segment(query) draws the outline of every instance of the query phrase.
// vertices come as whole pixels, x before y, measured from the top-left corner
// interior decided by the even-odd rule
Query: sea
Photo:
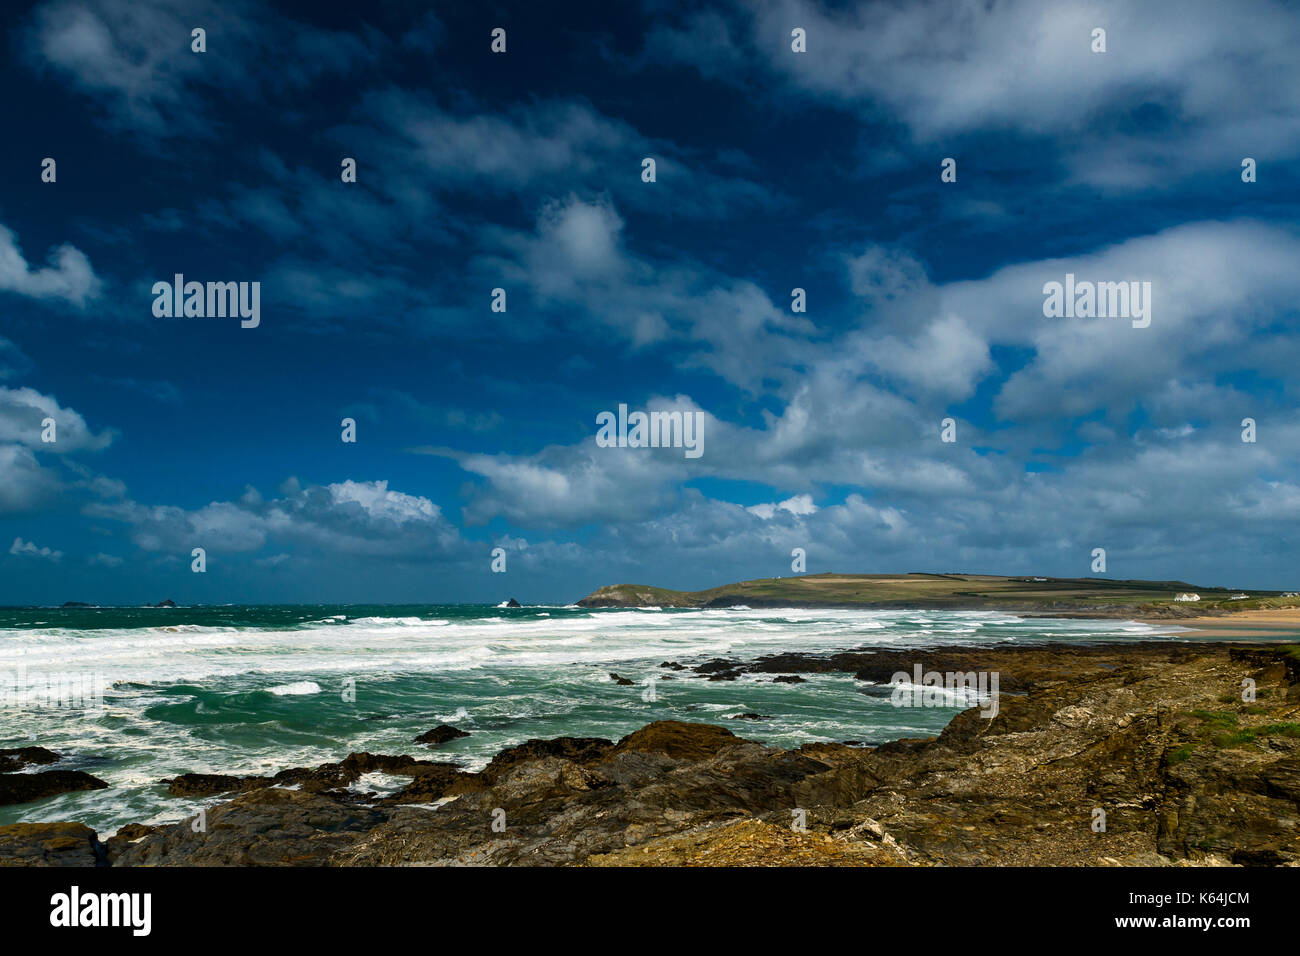
[[[957,694],[932,707],[896,707],[888,694],[847,674],[801,674],[805,683],[775,683],[768,672],[713,682],[689,669],[716,658],[747,662],[773,653],[940,647],[946,645],[1177,639],[1178,628],[1122,620],[1025,619],[1001,612],[795,609],[588,609],[575,606],[298,605],[153,608],[0,608],[0,748],[43,746],[65,756],[53,769],[81,769],[109,783],[109,788],[0,807],[0,824],[69,820],[86,823],[105,836],[127,822],[158,823],[192,816],[198,803],[167,796],[166,778],[185,772],[260,774],[340,760],[354,750],[417,756],[479,769],[501,749],[528,739],[567,736],[618,738],[660,718],[720,724],[743,737],[786,748],[823,740],[871,743],[937,733],[957,712],[977,702]],[[435,748],[413,742],[416,736],[445,722],[469,734]],[[363,778],[362,784],[380,794],[407,781]]]

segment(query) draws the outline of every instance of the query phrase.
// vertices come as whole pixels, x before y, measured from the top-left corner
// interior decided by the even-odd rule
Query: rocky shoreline
[[[502,751],[479,773],[434,758],[360,753],[316,768],[291,768],[269,777],[182,773],[167,783],[178,804],[177,822],[155,826],[129,824],[107,838],[76,822],[0,826],[0,865],[141,866],[571,865],[1300,865],[1300,658],[1293,647],[1204,642],[1054,645],[775,655],[748,662],[719,659],[688,668],[701,678],[727,680],[752,672],[795,684],[803,673],[851,673],[869,692],[898,671],[997,671],[1002,692],[996,717],[985,719],[978,707],[959,713],[937,737],[880,744],[817,743],[790,750],[769,747],[716,725],[656,721],[616,741],[597,738],[534,739]],[[59,756],[34,747],[0,752],[0,793],[29,796],[35,778],[77,771],[38,770]],[[363,778],[378,773],[407,781],[393,791],[374,793]],[[424,736],[433,747],[456,729],[440,726]],[[761,737],[760,715],[749,715],[744,734]],[[1254,681],[1254,700],[1241,699],[1245,680]],[[86,773],[76,788],[105,785]],[[665,671],[689,669],[666,661]]]

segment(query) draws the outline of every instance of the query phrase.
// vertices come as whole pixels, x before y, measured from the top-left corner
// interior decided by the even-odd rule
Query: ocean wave
[[[451,622],[445,619],[425,619],[417,617],[366,617],[353,619],[349,623],[353,625],[386,627],[391,626],[404,627],[427,626],[447,626]]]

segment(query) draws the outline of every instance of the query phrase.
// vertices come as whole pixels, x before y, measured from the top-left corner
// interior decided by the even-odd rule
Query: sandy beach
[[[1196,632],[1193,636],[1209,638],[1239,638],[1269,641],[1300,639],[1300,608],[1280,608],[1276,609],[1242,611],[1224,615],[1186,618],[1172,622],[1166,619],[1145,619],[1146,623],[1170,625],[1189,628]]]

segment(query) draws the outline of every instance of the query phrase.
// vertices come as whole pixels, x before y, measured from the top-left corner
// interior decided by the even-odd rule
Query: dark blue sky
[[[1107,575],[1282,588],[1295,586],[1300,425],[1295,418],[1300,235],[1300,11],[1283,3],[824,3],[614,4],[285,4],[54,0],[6,7],[0,232],[0,602],[571,600],[604,583],[632,580],[689,588],[790,572],[791,549],[806,549],[809,571],[952,570],[1087,575],[1094,547],[1107,549]],[[260,326],[244,330],[236,318],[155,318],[152,286],[178,273],[193,281],[260,282]],[[597,447],[596,415],[620,406],[702,413],[705,451]],[[1152,319],[1044,317],[1044,285],[1070,274],[1098,282],[1150,282]],[[342,418],[357,420],[357,443],[340,441]],[[207,573],[191,573],[192,548],[206,549]],[[340,181],[342,158],[356,158],[357,182]],[[507,550],[507,572],[491,573],[492,548]],[[791,312],[793,288],[806,289],[807,312]],[[940,181],[944,157],[957,160],[956,182]],[[507,312],[491,311],[492,289],[506,289]],[[495,27],[506,29],[506,53],[489,49]],[[940,441],[942,419],[955,419],[956,442]],[[206,53],[191,51],[193,28],[206,30]],[[1257,182],[1242,182],[1243,158],[1256,160]],[[656,159],[657,182],[642,182],[644,158]],[[806,31],[807,53],[790,49],[794,28]],[[42,182],[43,158],[57,161],[56,182]],[[1256,420],[1256,442],[1242,442],[1242,419]],[[41,441],[44,419],[57,421],[57,442]]]

